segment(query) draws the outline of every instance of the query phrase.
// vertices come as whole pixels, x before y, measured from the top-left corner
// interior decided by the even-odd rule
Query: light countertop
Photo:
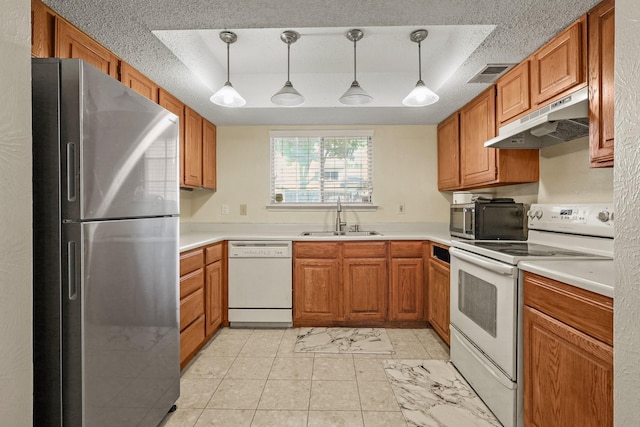
[[[381,233],[381,235],[365,236],[301,236],[302,231],[321,231],[317,227],[301,224],[294,225],[284,224],[236,224],[219,225],[189,224],[184,227],[181,223],[180,244],[180,251],[188,250],[226,240],[280,240],[303,241],[369,241],[392,240],[427,240],[450,246],[450,236],[447,224],[436,223],[412,224],[381,224],[363,227],[362,230],[373,230]]]
[[[606,296],[613,298],[614,294],[614,285],[615,279],[614,264],[614,260],[541,260],[537,261],[522,261],[517,265],[520,269],[546,277]]]

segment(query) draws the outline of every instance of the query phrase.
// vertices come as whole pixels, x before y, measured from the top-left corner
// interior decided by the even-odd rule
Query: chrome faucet
[[[346,221],[341,221],[340,213],[342,210],[341,206],[340,197],[338,197],[337,202],[336,218],[335,225],[335,231],[338,232],[342,232],[344,228],[347,225]]]

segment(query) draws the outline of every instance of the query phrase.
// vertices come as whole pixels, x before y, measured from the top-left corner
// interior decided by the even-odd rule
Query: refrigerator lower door
[[[174,217],[63,224],[63,268],[62,305],[63,311],[62,344],[62,385],[63,425],[102,426],[156,426],[179,397],[179,300],[178,249],[179,219]]]

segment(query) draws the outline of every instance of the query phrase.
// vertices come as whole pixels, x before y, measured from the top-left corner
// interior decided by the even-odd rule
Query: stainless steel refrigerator
[[[179,395],[179,348],[178,237],[179,233],[178,146],[179,118],[84,62],[73,59],[32,59],[33,141],[33,268],[34,426],[156,426],[173,406]]]

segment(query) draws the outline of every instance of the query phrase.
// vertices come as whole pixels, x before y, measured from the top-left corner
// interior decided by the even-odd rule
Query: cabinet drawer
[[[180,299],[184,298],[195,291],[204,287],[204,270],[202,267],[197,270],[186,275],[180,278]]]
[[[357,242],[355,243],[345,243],[343,248],[344,252],[344,258],[386,258],[386,242]]]
[[[391,242],[390,246],[391,258],[422,258],[423,254],[423,241],[401,241],[399,242]]]
[[[180,256],[180,277],[195,270],[203,266],[204,260],[203,250],[201,248],[181,253]]]
[[[213,245],[212,245],[205,248],[205,254],[206,263],[207,265],[214,262],[222,259],[222,243],[218,243]]]
[[[180,329],[183,330],[192,323],[195,319],[204,314],[204,289],[200,289],[180,301]]]
[[[180,356],[181,368],[182,364],[191,353],[192,353],[201,345],[205,338],[205,324],[204,315],[202,315],[188,327],[180,333]]]
[[[524,279],[524,304],[534,308],[578,330],[612,346],[613,342],[613,300],[607,297],[531,273],[525,272]]]
[[[340,256],[339,251],[339,244],[335,242],[329,243],[294,243],[294,256],[300,258],[337,258]]]

